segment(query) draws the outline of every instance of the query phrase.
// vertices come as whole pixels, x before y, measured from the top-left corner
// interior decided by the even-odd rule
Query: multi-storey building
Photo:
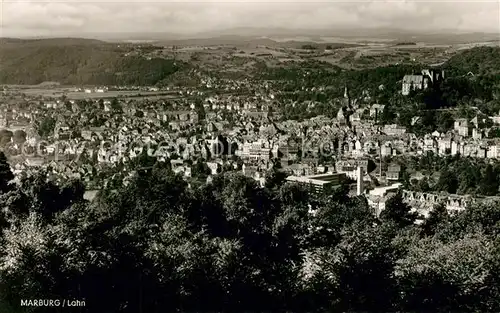
[[[330,174],[325,174],[299,177],[295,176],[289,176],[286,181],[293,182],[312,187],[315,190],[319,192],[324,190],[328,188],[337,187],[341,185],[346,179],[346,175],[342,173],[328,173]]]
[[[402,95],[408,95],[413,90],[419,90],[426,89],[433,86],[444,79],[444,71],[431,70],[422,70],[421,74],[417,75],[405,75],[403,79],[402,88]]]

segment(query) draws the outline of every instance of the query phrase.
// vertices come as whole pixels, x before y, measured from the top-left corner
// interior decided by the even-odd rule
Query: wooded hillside
[[[126,56],[133,49],[128,45],[122,46],[95,40],[77,39],[54,39],[32,40],[3,39],[0,46],[0,84],[25,84],[29,85],[38,84],[47,81],[55,81],[62,84],[79,85],[154,85],[166,78],[180,69],[182,64],[169,59],[157,58],[147,59],[138,55]]]

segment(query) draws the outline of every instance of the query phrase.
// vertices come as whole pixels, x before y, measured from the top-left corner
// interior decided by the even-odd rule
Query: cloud
[[[237,27],[273,27],[310,29],[344,27],[388,27],[404,29],[424,30],[455,29],[459,31],[500,31],[500,5],[498,1],[486,1],[472,0],[464,2],[421,0],[390,0],[358,1],[354,2],[330,0],[318,0],[313,2],[288,0],[275,0],[271,2],[262,0],[245,1],[241,0],[200,0],[193,2],[167,0],[147,1],[131,0],[127,1],[109,0],[105,1],[89,0],[82,2],[74,0],[59,1],[39,0],[35,1],[17,0],[4,0],[1,9],[1,23],[2,35],[46,35],[62,32],[76,35],[83,32],[105,33],[118,32],[147,32],[190,33]]]

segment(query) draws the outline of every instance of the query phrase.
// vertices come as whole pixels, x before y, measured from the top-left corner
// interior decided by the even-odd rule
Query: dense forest
[[[190,188],[166,166],[158,162],[152,170],[139,172],[126,186],[115,184],[102,191],[92,204],[83,199],[84,188],[77,180],[58,187],[41,173],[22,179],[17,186],[6,184],[12,177],[4,157],[0,156],[0,200],[4,209],[1,216],[0,281],[1,311],[10,313],[27,312],[54,312],[54,308],[20,308],[20,299],[83,299],[87,305],[77,312],[215,312],[312,311],[359,312],[500,312],[500,250],[499,233],[500,209],[496,206],[473,207],[452,217],[440,205],[422,225],[413,224],[416,217],[398,194],[390,199],[380,217],[376,218],[363,198],[349,197],[345,188],[318,195],[296,185],[284,183],[281,175],[271,170],[265,188],[260,187],[251,179],[235,174],[221,174],[208,184]]]
[[[496,47],[478,47],[472,49],[466,50],[453,57],[445,64],[444,69],[452,76],[466,75],[467,73],[471,72],[475,75],[494,74],[498,74],[500,71],[500,48]]]

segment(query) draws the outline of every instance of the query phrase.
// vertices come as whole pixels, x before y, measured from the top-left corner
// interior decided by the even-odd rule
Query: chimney
[[[358,165],[356,174],[357,180],[357,195],[359,196],[364,194],[363,169],[363,168],[359,166]]]
[[[343,151],[342,150],[343,138],[339,138],[338,141],[338,159],[341,160],[342,158]]]
[[[379,152],[378,150],[379,154],[379,179],[383,178],[382,177],[382,155],[381,153],[382,147],[379,141]]]

